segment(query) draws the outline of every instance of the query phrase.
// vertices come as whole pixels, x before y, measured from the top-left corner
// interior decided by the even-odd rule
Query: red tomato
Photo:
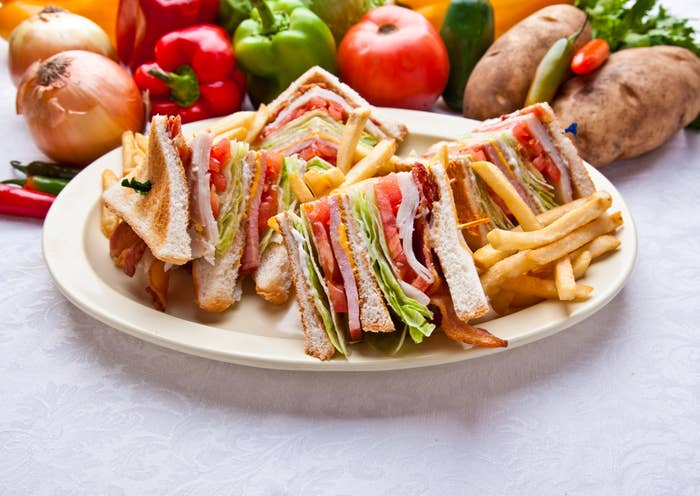
[[[213,215],[215,219],[218,219],[220,212],[221,203],[218,195],[215,190],[213,184],[210,188],[210,202],[212,210]]]
[[[278,213],[278,193],[276,188],[272,188],[263,195],[259,209],[258,226],[259,236],[262,236],[268,227],[267,223],[270,218]]]
[[[225,138],[222,138],[213,145],[210,152],[210,158],[217,162],[212,165],[210,161],[210,169],[216,172],[220,172],[222,165],[227,163],[230,159],[231,155],[231,146],[229,140]]]
[[[420,14],[409,9],[393,5],[388,5],[368,11],[346,34],[341,42],[338,53],[338,63],[342,79],[373,104],[381,106],[430,109],[445,87],[449,74],[449,61],[444,43],[432,25]]]
[[[314,157],[320,157],[334,165],[336,164],[337,156],[337,149],[330,143],[325,140],[319,138],[308,145],[309,146],[298,153],[299,157],[307,161]]]
[[[227,184],[227,178],[222,173],[218,172],[210,172],[210,185],[214,186],[217,192],[221,193],[221,192],[225,191]]]
[[[603,39],[598,38],[590,41],[576,52],[571,62],[571,71],[578,75],[584,75],[592,72],[603,64],[608,57],[610,52],[610,48],[607,42]]]
[[[399,234],[398,227],[396,223],[396,216],[393,210],[392,201],[392,188],[390,183],[386,181],[379,181],[375,185],[376,204],[381,218],[384,235],[390,255],[398,270],[400,278],[405,281],[409,280],[413,272],[408,263]],[[400,189],[399,191],[399,203],[400,201]]]
[[[343,313],[347,312],[347,302],[341,273],[333,253],[327,226],[322,220],[329,206],[326,202],[321,201],[317,203],[319,208],[307,208],[306,210],[312,230],[312,234],[318,255],[318,259],[324,274],[324,278],[329,291],[329,295],[334,311],[339,313]]]

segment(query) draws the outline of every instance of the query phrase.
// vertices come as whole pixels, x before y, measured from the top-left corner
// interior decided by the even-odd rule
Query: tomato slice
[[[222,173],[218,172],[210,172],[210,185],[214,186],[217,192],[221,193],[226,190],[228,180]]]
[[[221,166],[229,161],[231,157],[231,146],[229,140],[225,138],[223,138],[218,141],[212,146],[210,154],[210,158],[218,162],[219,172]]]
[[[212,210],[213,215],[215,219],[218,219],[220,213],[221,203],[220,198],[215,190],[215,188],[212,184],[210,192],[210,202]]]
[[[383,231],[390,255],[399,273],[399,277],[405,281],[411,280],[414,274],[408,263],[402,244],[396,222],[396,215],[393,202],[395,202],[398,190],[399,205],[401,200],[401,194],[396,177],[391,175],[383,178],[375,184],[375,188],[376,204],[381,218]]]
[[[301,158],[307,161],[314,157],[319,157],[334,165],[336,164],[337,156],[337,148],[325,140],[321,139],[315,139],[303,150],[298,153]]]
[[[474,161],[486,161],[487,159],[486,155],[483,149],[479,147],[475,147],[468,150],[469,155],[471,156],[471,160]]]
[[[513,134],[518,141],[522,146],[528,158],[539,171],[553,184],[558,184],[561,179],[561,172],[544,150],[542,144],[533,137],[530,132],[526,122],[520,121],[513,128]]]
[[[306,204],[305,209],[308,218],[311,225],[314,242],[317,250],[319,262],[321,266],[328,289],[331,302],[334,311],[338,313],[347,313],[348,309],[346,296],[342,276],[333,252],[330,240],[329,228],[330,214],[330,206],[326,200],[320,200],[312,204]]]

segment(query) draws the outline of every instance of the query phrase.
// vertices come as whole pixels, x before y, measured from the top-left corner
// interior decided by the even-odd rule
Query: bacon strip
[[[146,244],[132,229],[126,222],[121,222],[116,229],[110,238],[110,256],[118,267],[122,268],[125,274],[131,277],[134,275],[136,266],[141,259],[146,249]]]
[[[444,285],[439,292],[431,296],[431,303],[438,308],[442,317],[441,327],[449,339],[463,343],[486,348],[507,347],[508,341],[497,337],[493,335],[485,329],[474,327],[460,320],[455,311],[451,297]]]

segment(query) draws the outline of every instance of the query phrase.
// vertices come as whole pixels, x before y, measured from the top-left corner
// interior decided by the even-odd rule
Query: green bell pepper
[[[270,102],[310,67],[318,65],[332,72],[336,71],[335,51],[336,47],[332,33],[325,23],[299,0],[250,0],[253,7],[251,18],[242,22],[235,31],[234,40],[234,50],[238,62],[246,74],[248,81],[248,92],[254,105]]]

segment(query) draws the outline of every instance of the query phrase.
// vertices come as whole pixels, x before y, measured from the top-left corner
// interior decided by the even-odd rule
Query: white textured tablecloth
[[[19,494],[212,494],[262,495],[295,494],[377,494],[700,495],[700,219],[700,134],[683,131],[657,152],[603,169],[628,201],[639,231],[639,261],[626,287],[606,308],[581,324],[552,337],[511,351],[459,364],[398,372],[354,374],[293,373],[254,369],[197,358],[144,343],[104,325],[82,313],[58,292],[45,268],[40,251],[41,222],[0,216],[0,495]],[[40,158],[19,117],[14,116],[14,94],[5,69],[7,46],[0,42],[0,178],[11,177],[8,160]],[[677,1],[675,11],[700,18],[700,6]]]

